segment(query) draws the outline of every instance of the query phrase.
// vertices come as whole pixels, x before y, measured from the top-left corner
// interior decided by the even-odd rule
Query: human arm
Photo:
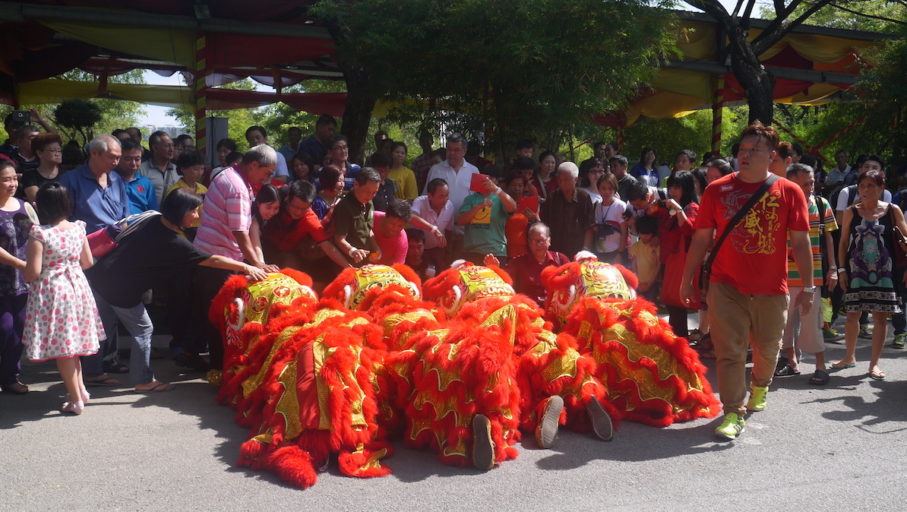
[[[38,186],[27,186],[24,190],[25,195],[28,202],[34,204],[36,200],[36,195],[39,188]]]
[[[259,253],[254,246],[251,238],[249,232],[243,231],[231,231],[242,253],[245,260],[250,262],[251,265],[269,272],[278,272],[279,270],[275,265],[268,265],[259,257]]]
[[[902,235],[907,236],[907,222],[901,209],[896,204],[891,204],[895,225]],[[902,250],[907,251],[907,244],[901,242],[901,237],[895,236],[895,243],[899,244]],[[903,282],[907,284],[907,272],[905,272],[903,278]]]
[[[842,290],[846,292],[848,287],[849,281],[848,271],[845,265],[847,252],[850,242],[850,230],[853,219],[852,209],[848,208],[843,213],[843,218],[840,224],[841,228],[841,232],[838,250],[838,262],[841,266],[838,269],[839,278],[838,283]]]
[[[334,243],[339,251],[347,256],[355,263],[359,263],[369,256],[369,250],[359,249],[352,246],[346,239],[346,234],[334,234]]]
[[[413,226],[431,233],[437,238],[440,247],[446,247],[446,239],[443,231],[440,227],[436,226],[414,213],[411,217],[410,222]]]
[[[41,272],[43,260],[43,243],[34,238],[30,238],[27,243],[26,250],[26,265],[23,271],[23,278],[25,282],[30,283],[36,281]]]
[[[680,298],[685,303],[694,301],[694,293],[693,278],[704,263],[705,255],[714,237],[715,229],[711,227],[697,229],[694,231],[684,267],[683,274],[681,281]]]
[[[812,254],[808,231],[790,230],[790,240],[791,250],[805,288],[814,288],[813,281],[813,267]],[[813,305],[814,293],[800,293],[797,298],[796,305],[804,314],[808,312]]]
[[[26,266],[26,261],[22,260],[15,256],[14,256],[4,249],[0,248],[0,264],[11,266],[21,271],[25,270]]]
[[[258,219],[254,217],[250,226],[249,235],[252,246],[256,254],[256,261],[264,262],[265,261],[262,248],[261,239],[261,227]]]
[[[828,266],[828,270],[825,276],[825,283],[828,290],[833,291],[838,281],[838,276],[834,243],[833,238],[830,232],[825,231],[823,237],[824,238],[823,242],[825,245],[825,252]]]
[[[212,255],[209,258],[198,263],[198,265],[207,267],[240,272],[248,275],[252,281],[259,281],[264,280],[267,276],[268,271],[264,269],[228,258],[220,255]]]
[[[43,128],[45,132],[54,132],[55,130],[47,124],[45,120],[41,116],[37,109],[33,108],[29,111],[32,122],[39,124]]]
[[[413,201],[418,195],[418,189],[415,174],[411,169],[405,168],[405,172],[402,185],[401,183],[403,198],[409,201]]]
[[[482,209],[486,207],[492,207],[492,201],[487,198],[477,201],[475,205],[470,206],[474,200],[469,199],[476,196],[469,196],[466,200],[460,210],[460,212],[455,221],[455,225],[464,225],[469,224]]]
[[[342,268],[345,268],[350,266],[349,262],[338,249],[330,240],[326,240],[318,244],[325,254],[335,263]]]

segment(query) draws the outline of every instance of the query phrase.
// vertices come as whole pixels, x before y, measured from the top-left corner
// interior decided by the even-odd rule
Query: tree
[[[81,144],[83,145],[93,138],[93,128],[101,120],[102,116],[100,108],[91,101],[78,99],[63,100],[54,110],[54,119],[58,127],[66,129],[66,135],[73,141],[77,136],[81,138]]]
[[[758,36],[749,41],[748,34],[757,0],[737,0],[735,8],[730,14],[719,0],[684,0],[689,4],[703,11],[716,20],[730,42],[727,49],[731,58],[731,67],[734,74],[746,92],[749,109],[749,122],[759,120],[765,124],[771,124],[773,120],[773,92],[775,81],[773,74],[760,63],[759,56],[821,9],[831,4],[835,0],[773,0],[772,6],[774,17]],[[849,0],[839,0],[836,4],[847,4]]]
[[[664,1],[625,0],[620,2],[540,0],[451,0],[443,3],[435,0],[319,0],[312,10],[327,26],[337,46],[339,63],[345,74],[348,98],[343,127],[354,153],[361,153],[374,104],[379,98],[408,103],[437,117],[453,112],[478,131],[488,133],[499,148],[529,135],[541,136],[577,123],[588,123],[592,114],[620,108],[654,69],[658,58],[669,49],[667,12],[651,7],[666,6]]]

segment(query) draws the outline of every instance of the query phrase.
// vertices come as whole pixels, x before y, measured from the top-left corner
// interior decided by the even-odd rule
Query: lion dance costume
[[[611,403],[623,418],[655,426],[667,426],[675,422],[716,416],[720,411],[720,405],[705,377],[706,369],[684,339],[675,336],[666,321],[658,319],[654,305],[635,296],[636,277],[623,267],[597,261],[594,256],[584,258],[578,255],[581,260],[558,267],[550,267],[543,270],[542,277],[548,296],[546,307],[550,319],[579,340],[581,352],[593,358],[598,368],[596,375],[608,388]]]

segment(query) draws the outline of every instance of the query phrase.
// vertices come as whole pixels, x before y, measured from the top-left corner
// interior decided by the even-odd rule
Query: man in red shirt
[[[529,252],[511,260],[507,266],[507,270],[513,279],[515,291],[536,300],[539,305],[543,307],[546,299],[546,291],[541,282],[541,271],[548,266],[560,266],[570,262],[569,258],[562,253],[548,250],[551,243],[550,230],[548,226],[540,222],[536,222],[528,228],[528,238]],[[498,265],[497,259],[485,258],[486,265],[493,264]]]
[[[718,390],[724,407],[725,418],[715,432],[720,438],[735,439],[744,430],[746,410],[763,411],[779,352],[788,307],[787,270],[787,238],[789,234],[791,251],[802,276],[813,276],[806,200],[800,187],[784,178],[776,180],[737,225],[719,248],[713,264],[707,299],[712,321],[711,332],[717,359]],[[692,279],[702,265],[706,251],[716,236],[720,236],[736,213],[771,175],[769,168],[779,141],[777,131],[756,121],[743,131],[737,156],[741,171],[715,180],[704,192],[683,275],[680,296],[685,300],[693,300]],[[796,305],[805,313],[812,307],[814,285],[808,277]],[[750,395],[745,407],[746,388],[745,375],[747,349],[752,339],[754,367],[752,371]]]

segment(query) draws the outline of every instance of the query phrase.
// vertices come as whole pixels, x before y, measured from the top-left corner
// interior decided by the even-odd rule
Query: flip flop
[[[855,363],[851,363],[845,364],[836,363],[831,365],[832,369],[837,370],[854,368],[855,367]]]
[[[877,381],[883,381],[886,379],[886,375],[884,371],[879,370],[878,372],[870,372],[869,375],[870,378]]]
[[[798,370],[793,369],[790,365],[785,365],[780,369],[774,372],[774,376],[779,377],[797,376],[802,373]]]
[[[92,380],[85,379],[84,382],[86,386],[102,386],[111,387],[120,385],[120,381],[106,374],[102,374],[100,378],[96,378]]]
[[[137,393],[144,393],[163,392],[171,390],[173,386],[169,383],[163,382],[158,381],[155,385],[149,388],[145,389],[133,389]]]
[[[818,386],[822,386],[827,385],[830,379],[830,376],[828,372],[824,370],[815,370],[814,375],[808,380],[809,384]]]

